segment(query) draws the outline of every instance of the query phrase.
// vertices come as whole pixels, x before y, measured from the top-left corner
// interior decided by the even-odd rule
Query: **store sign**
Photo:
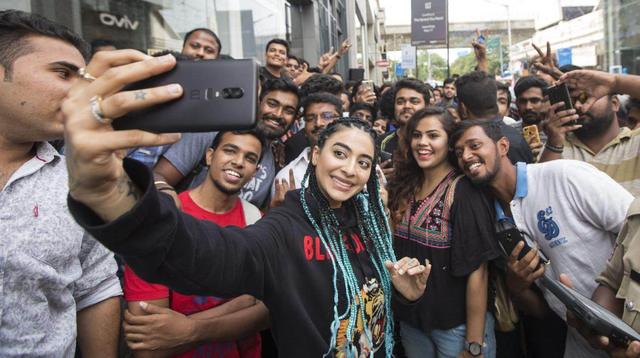
[[[129,30],[134,31],[138,28],[139,24],[138,20],[133,21],[126,15],[120,16],[120,17],[116,15],[103,12],[99,14],[100,21],[103,25],[115,27]]]
[[[558,66],[562,67],[560,66],[570,65],[573,63],[572,58],[572,49],[570,48],[561,48],[557,50],[557,56]]]
[[[411,0],[411,44],[415,46],[436,47],[441,47],[447,43],[448,20],[447,13],[448,0]]]
[[[403,69],[412,69],[416,67],[416,48],[408,44],[402,44],[401,47],[401,65]]]

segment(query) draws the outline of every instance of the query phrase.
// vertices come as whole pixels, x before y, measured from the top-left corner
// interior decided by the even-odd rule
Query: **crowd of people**
[[[182,52],[165,51],[151,55],[100,39],[89,45],[73,31],[37,15],[14,10],[0,11],[0,203],[0,356],[83,357],[436,357],[440,358],[497,357],[640,357],[640,341],[621,343],[590,330],[537,280],[545,275],[593,299],[640,333],[640,77],[557,65],[549,46],[534,59],[531,73],[512,84],[502,83],[489,74],[485,45],[474,42],[477,70],[449,78],[436,88],[412,77],[377,85],[370,81],[347,81],[334,70],[339,59],[350,51],[349,41],[321,56],[315,66],[291,53],[287,40],[271,39],[265,49],[265,65],[260,68],[256,128],[199,133],[151,133],[138,130],[113,131],[111,123],[128,113],[182,97],[183,89],[177,84],[131,91],[125,86],[167,71],[183,61],[223,59],[221,41],[212,30],[200,27],[185,34]],[[516,227],[532,248],[523,256],[524,241],[506,253],[496,239],[504,226]],[[550,103],[546,88],[562,83],[571,88],[571,110],[562,103]]]

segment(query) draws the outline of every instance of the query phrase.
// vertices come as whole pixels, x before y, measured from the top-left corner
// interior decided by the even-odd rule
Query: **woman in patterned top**
[[[494,240],[493,215],[491,201],[465,177],[456,168],[448,146],[448,138],[455,124],[452,117],[445,111],[439,108],[427,108],[414,114],[405,127],[404,139],[394,157],[399,159],[396,165],[396,174],[389,183],[389,203],[394,229],[394,248],[398,255],[430,260],[432,264],[431,276],[427,284],[427,293],[419,303],[408,309],[398,308],[396,312],[403,344],[408,357],[495,357],[495,343],[492,314],[488,311],[488,275],[487,262],[497,257],[499,252]]]

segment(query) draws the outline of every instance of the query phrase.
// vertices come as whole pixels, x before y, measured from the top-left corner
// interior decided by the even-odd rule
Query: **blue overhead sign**
[[[561,48],[557,50],[557,56],[558,64],[560,67],[566,65],[572,64],[572,52],[571,48]]]

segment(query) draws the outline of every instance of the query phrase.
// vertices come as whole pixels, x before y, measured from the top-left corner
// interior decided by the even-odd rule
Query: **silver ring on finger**
[[[89,73],[87,71],[85,67],[81,67],[83,68],[79,68],[77,72],[80,77],[85,80],[89,82],[92,82],[97,79],[95,77]]]
[[[102,97],[98,95],[91,97],[90,102],[91,112],[93,116],[96,120],[102,124],[106,124],[107,125],[111,124],[112,120],[109,118],[105,117],[101,107]]]

